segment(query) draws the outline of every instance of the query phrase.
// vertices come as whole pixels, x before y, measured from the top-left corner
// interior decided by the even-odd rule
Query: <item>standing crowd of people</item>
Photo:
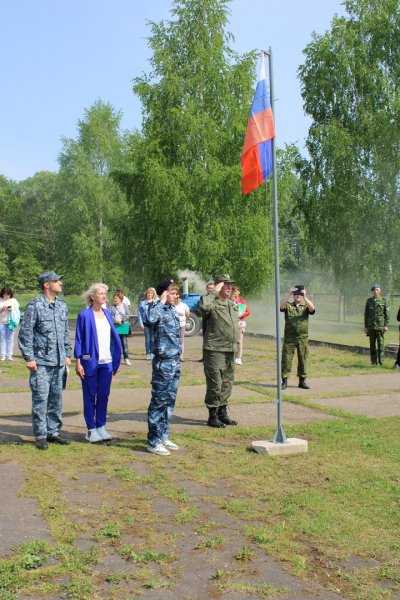
[[[50,270],[37,277],[41,292],[27,304],[18,337],[18,345],[29,372],[29,382],[32,393],[32,427],[37,449],[46,450],[49,443],[70,444],[60,433],[62,422],[62,392],[66,385],[72,353],[75,359],[75,370],[82,384],[83,414],[87,431],[84,438],[91,443],[110,441],[112,437],[106,428],[108,402],[113,378],[119,370],[122,358],[129,367],[128,336],[130,332],[130,302],[121,289],[115,291],[111,306],[107,300],[108,287],[102,283],[93,284],[83,295],[87,307],[78,314],[73,350],[69,335],[67,304],[58,296],[62,290],[62,276]],[[181,298],[179,285],[169,278],[146,290],[138,308],[138,323],[144,333],[146,359],[152,361],[151,398],[148,409],[147,451],[164,457],[180,447],[170,439],[170,423],[173,415],[183,359],[185,327],[191,311]],[[199,307],[202,317],[203,343],[203,364],[206,386],[204,402],[208,412],[207,426],[217,428],[237,425],[237,421],[229,417],[228,408],[234,380],[235,365],[242,365],[244,335],[250,310],[237,284],[225,273],[207,284],[205,294],[200,298]],[[298,387],[307,390],[308,327],[310,315],[315,314],[315,306],[303,285],[295,285],[280,299],[280,311],[284,313],[285,325],[282,352],[282,391],[287,388],[295,350],[297,354]],[[376,283],[371,287],[372,297],[367,300],[364,313],[365,334],[369,337],[371,365],[384,364],[384,333],[388,329],[389,317],[387,302],[382,296],[380,284]],[[11,288],[3,287],[0,291],[0,360],[12,360],[13,337],[20,320],[20,308]],[[395,366],[400,369],[400,346]],[[400,308],[397,317],[400,322]]]

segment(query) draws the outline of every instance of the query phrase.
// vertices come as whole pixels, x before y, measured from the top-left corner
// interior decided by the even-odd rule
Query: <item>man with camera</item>
[[[293,358],[295,350],[297,351],[298,365],[297,373],[299,380],[298,387],[304,389],[310,389],[306,381],[306,366],[308,354],[308,323],[309,315],[315,314],[315,307],[313,303],[307,296],[305,287],[302,285],[298,285],[291,288],[288,293],[284,295],[280,301],[280,311],[285,313],[285,322],[284,339],[282,353],[282,390],[287,388],[288,377],[291,371]],[[289,302],[290,295],[293,295],[293,301]]]

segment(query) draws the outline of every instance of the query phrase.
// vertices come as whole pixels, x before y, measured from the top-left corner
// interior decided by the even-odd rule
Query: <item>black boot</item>
[[[288,378],[282,378],[282,382],[281,389],[283,390],[287,389],[288,382]]]
[[[217,412],[217,407],[210,407],[208,408],[209,412],[209,418],[207,422],[207,425],[211,427],[218,428],[223,428],[225,427],[224,423],[219,420]]]
[[[305,378],[300,378],[298,387],[304,389],[310,389],[310,385],[309,387],[307,383]]]
[[[225,425],[238,425],[237,421],[235,421],[229,418],[227,412],[227,407],[225,404],[224,406],[220,406],[218,409],[218,417],[219,421],[223,423]]]

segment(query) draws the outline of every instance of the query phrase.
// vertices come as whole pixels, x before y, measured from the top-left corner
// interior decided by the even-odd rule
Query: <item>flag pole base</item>
[[[308,450],[308,441],[297,438],[287,438],[285,443],[281,443],[273,441],[255,441],[251,443],[251,449],[260,454],[267,454],[272,456],[302,453],[306,453]]]

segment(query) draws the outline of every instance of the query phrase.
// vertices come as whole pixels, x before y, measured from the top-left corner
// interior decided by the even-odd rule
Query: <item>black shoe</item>
[[[41,438],[41,439],[36,440],[35,445],[37,449],[42,450],[47,450],[48,448],[48,443],[46,439],[45,438]]]
[[[305,378],[300,378],[298,387],[302,389],[310,389],[310,386],[307,385],[306,380]]]
[[[219,420],[219,418],[217,412],[217,407],[213,407],[208,409],[209,411],[209,418],[207,422],[207,425],[211,427],[218,428],[224,428],[225,424]]]
[[[59,436],[47,436],[47,441],[51,443],[54,443],[62,445],[68,445],[70,444],[70,440],[65,439],[58,435]]]
[[[227,407],[225,404],[224,406],[220,406],[217,413],[218,417],[217,417],[222,424],[227,425],[231,425],[233,426],[238,424],[238,422],[233,420],[228,417],[227,411]]]
[[[288,378],[282,378],[282,382],[281,389],[283,390],[287,389],[288,382]]]

